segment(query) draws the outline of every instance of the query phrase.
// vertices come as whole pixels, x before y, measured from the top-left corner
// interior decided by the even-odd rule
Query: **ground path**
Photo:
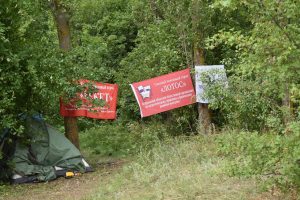
[[[101,181],[104,182],[108,179],[111,174],[119,170],[125,162],[120,160],[116,160],[103,163],[99,163],[94,169],[95,171],[91,173],[86,173],[76,177],[68,179],[62,177],[50,182],[42,183],[34,183],[15,185],[10,186],[8,190],[4,194],[0,195],[0,200],[79,200],[84,199],[92,194],[97,190]]]

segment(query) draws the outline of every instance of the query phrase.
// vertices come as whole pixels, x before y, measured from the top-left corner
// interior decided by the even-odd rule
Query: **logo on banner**
[[[140,95],[141,95],[144,101],[146,98],[150,98],[151,94],[151,87],[152,86],[148,85],[144,87],[142,86],[138,86],[138,90]]]

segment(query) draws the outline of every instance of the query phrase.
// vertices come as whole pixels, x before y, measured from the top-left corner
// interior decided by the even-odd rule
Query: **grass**
[[[173,200],[178,199],[186,200],[193,199],[228,199],[232,200],[237,199],[239,200],[257,196],[260,192],[254,179],[248,179],[230,178],[224,174],[222,169],[225,161],[221,159],[217,156],[213,137],[193,137],[189,139],[181,138],[173,139],[157,145],[153,150],[140,152],[137,156],[136,160],[127,165],[118,173],[113,176],[109,183],[100,184],[97,193],[86,199],[99,199],[103,200],[108,199],[136,200],[165,199]]]
[[[296,193],[292,194],[282,194],[278,188],[272,188],[262,192],[260,179],[250,178],[254,176],[249,176],[242,178],[228,176],[228,166],[232,161],[233,154],[228,155],[220,154],[220,145],[217,141],[221,138],[232,138],[233,135],[228,135],[224,134],[220,135],[166,138],[163,142],[155,142],[154,147],[150,150],[144,147],[133,157],[120,158],[104,157],[97,154],[92,154],[87,150],[86,157],[89,162],[94,165],[96,172],[83,175],[72,179],[66,180],[62,178],[48,183],[17,185],[12,186],[6,185],[0,187],[0,199],[11,200],[24,199],[24,198],[33,200],[44,199],[113,200],[213,200],[241,200],[245,199],[256,200],[285,200],[297,199]],[[243,157],[244,153],[237,151],[239,156]],[[226,144],[232,140],[224,140]]]

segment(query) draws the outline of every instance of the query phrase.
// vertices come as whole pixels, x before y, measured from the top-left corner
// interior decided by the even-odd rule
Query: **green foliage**
[[[219,80],[206,86],[207,90],[203,97],[210,99],[210,108],[220,111],[219,118],[223,119],[223,125],[233,128],[249,130],[265,131],[271,129],[281,131],[283,127],[281,119],[282,117],[282,113],[276,101],[273,99],[276,99],[276,87],[272,86],[267,80],[263,80],[259,81],[257,76],[255,81],[235,76],[231,76],[228,81],[228,85],[226,87],[223,81]],[[270,93],[271,90],[274,93]]]
[[[188,67],[193,67],[193,48],[203,48],[206,43],[205,55],[207,64],[225,63],[229,76],[234,75],[228,94],[224,96],[228,104],[216,103],[212,107],[224,112],[224,117],[219,118],[217,123],[231,125],[235,127],[256,130],[274,127],[285,114],[278,111],[283,97],[289,92],[296,111],[299,104],[299,38],[299,2],[290,0],[281,2],[270,0],[262,2],[244,1],[211,1],[197,0],[193,1],[183,0],[169,1],[155,0],[150,2],[146,1],[107,0],[103,1],[90,0],[86,1],[77,0],[73,1],[66,0],[61,2],[71,18],[70,23],[72,35],[72,51],[65,53],[58,49],[57,31],[48,3],[39,1],[28,2],[12,1],[5,2],[1,8],[0,30],[1,74],[1,98],[0,103],[1,127],[12,127],[17,133],[23,130],[16,123],[15,116],[23,111],[39,110],[51,118],[57,118],[58,98],[63,94],[76,91],[75,80],[86,79],[120,84],[119,116],[125,121],[137,120],[138,116],[138,108],[128,84]],[[195,118],[186,114],[178,118],[178,114],[170,114],[173,121],[190,121]],[[163,120],[169,117],[164,114],[156,118]],[[185,123],[185,131],[190,123]],[[245,124],[247,118],[252,119]],[[187,113],[193,109],[187,108]],[[257,102],[253,106],[250,102]]]
[[[141,124],[132,122],[125,125],[120,124],[116,123],[109,123],[103,124],[87,130],[81,134],[82,146],[86,149],[93,154],[96,154],[104,156],[125,156],[132,155],[138,152],[142,149],[151,149],[154,145],[158,143],[167,136],[167,132],[166,127],[162,124],[158,123],[154,123],[146,125]]]
[[[225,199],[238,200],[256,196],[258,192],[255,182],[252,180],[239,179],[223,175],[217,172],[224,161],[216,156],[215,148],[215,144],[212,137],[199,137],[188,138],[184,137],[170,138],[156,145],[153,149],[139,152],[130,163],[128,163],[116,173],[111,175],[108,180],[108,183],[101,181],[98,186],[100,189],[93,194],[89,199],[122,199],[126,200],[153,199]]]
[[[86,131],[80,135],[82,143],[80,144],[82,145],[84,149],[88,149],[91,153],[95,154],[99,154],[105,156],[105,155],[110,156],[110,155],[115,156],[121,154],[121,155],[128,154],[128,152],[132,149],[132,145],[130,136],[123,127],[119,126],[111,125],[104,125],[97,127],[93,128]]]
[[[121,68],[116,76],[116,80],[120,86],[120,101],[119,99],[120,110],[125,116],[125,118],[129,116],[132,117],[133,112],[135,116],[139,115],[137,104],[135,102],[134,96],[128,84],[151,78],[171,72],[178,69],[186,68],[183,63],[183,59],[178,49],[176,41],[176,36],[174,28],[167,23],[163,22],[156,25],[151,25],[146,30],[139,33],[137,40],[138,45],[121,63]]]
[[[290,187],[296,187],[299,189],[300,185],[299,176],[300,171],[299,160],[300,156],[299,139],[299,129],[300,125],[298,121],[297,123],[293,123],[284,131],[286,131],[285,135],[280,135],[272,133],[268,134],[260,134],[256,132],[244,132],[240,133],[236,132],[232,132],[222,135],[217,138],[218,146],[218,151],[220,155],[226,157],[229,161],[225,169],[230,176],[256,176],[262,179],[269,179],[269,184],[275,184],[287,189]]]
[[[70,6],[74,17],[73,23],[74,33],[75,33],[74,40],[78,42],[78,46],[81,50],[85,51],[85,55],[94,55],[90,61],[91,68],[103,68],[102,72],[111,77],[108,81],[114,81],[113,76],[120,64],[120,60],[124,58],[134,47],[134,41],[136,37],[137,31],[131,11],[131,4],[124,0],[113,1],[111,0],[100,1],[92,0],[80,1],[76,4],[70,2]],[[93,43],[97,46],[99,45],[99,41],[104,44],[103,50],[105,50],[105,54],[99,56],[99,50],[95,49],[95,52],[91,51],[81,44],[83,39],[88,39],[86,45]],[[99,80],[106,81],[105,76],[99,78]],[[82,37],[82,33],[84,33],[84,37]]]
[[[14,134],[21,134],[24,130],[22,125],[17,122],[17,115],[23,112],[40,111],[49,119],[58,121],[59,97],[64,96],[71,97],[83,88],[75,84],[78,79],[88,79],[100,82],[119,83],[118,115],[119,121],[114,123],[94,122],[82,119],[80,124],[86,130],[82,136],[84,148],[90,148],[92,152],[103,155],[126,155],[135,153],[141,148],[149,149],[167,135],[191,134],[195,129],[197,115],[195,107],[189,106],[140,120],[138,105],[128,84],[194,66],[194,48],[204,48],[206,64],[225,64],[229,80],[227,89],[218,84],[209,85],[206,96],[211,100],[210,107],[215,111],[215,123],[221,126],[252,131],[285,133],[290,135],[250,134],[230,135],[220,139],[220,152],[229,156],[234,155],[230,174],[239,175],[248,175],[270,173],[276,174],[277,182],[299,185],[299,169],[295,163],[299,153],[298,144],[299,125],[297,121],[286,127],[288,115],[290,121],[299,118],[300,88],[299,70],[300,62],[300,22],[299,1],[290,0],[282,1],[269,0],[261,1],[218,0],[214,1],[198,0],[176,0],[172,1],[158,0],[145,1],[131,0],[89,0],[61,1],[69,15],[72,40],[72,49],[68,52],[64,52],[59,49],[56,26],[47,1],[23,1],[11,0],[2,2],[0,9],[0,128],[9,127]],[[289,109],[281,105],[285,98],[295,107]],[[244,163],[244,167],[239,169],[238,162]]]
[[[229,75],[234,75],[234,79],[238,80],[240,83],[234,81],[228,90],[231,94],[236,93],[236,99],[225,99],[231,101],[224,104],[225,108],[219,103],[218,109],[226,109],[227,104],[233,105],[237,103],[238,111],[246,109],[248,113],[253,113],[253,117],[249,118],[250,122],[249,126],[253,126],[257,120],[256,128],[264,129],[262,120],[268,123],[277,122],[280,124],[282,118],[287,118],[287,116],[293,114],[282,106],[282,102],[293,93],[295,94],[291,100],[293,102],[298,102],[297,91],[299,80],[298,68],[299,64],[299,40],[300,36],[299,31],[299,17],[300,11],[295,8],[299,6],[299,1],[287,1],[281,2],[269,0],[264,2],[242,1],[216,1],[213,6],[226,16],[230,17],[230,21],[235,19],[229,13],[235,12],[241,8],[247,10],[247,21],[251,23],[247,28],[240,29],[241,27],[237,26],[229,28],[223,28],[213,36],[207,39],[207,48],[216,51],[221,50],[221,52],[228,49],[227,54],[223,54],[221,62],[225,64]],[[253,96],[253,105],[248,104],[244,101],[250,100]],[[242,107],[240,107],[238,101],[242,95]],[[234,107],[232,107],[232,112],[235,112]],[[270,113],[272,118],[267,117]],[[289,117],[290,121],[294,117]],[[237,84],[241,84],[240,86],[236,87]],[[255,121],[251,120],[254,116]]]
[[[8,185],[4,185],[0,184],[0,195],[3,195],[4,197],[4,193],[5,194],[9,191],[8,187],[10,187]]]
[[[212,7],[226,17],[230,24],[234,24],[234,26],[224,26],[220,29],[213,36],[206,38],[206,48],[214,52],[219,52],[221,56],[217,58],[225,65],[229,79],[229,87],[224,90],[219,86],[210,86],[207,96],[213,100],[210,108],[217,109],[220,113],[221,117],[218,122],[234,128],[263,131],[273,129],[279,132],[283,131],[287,121],[291,121],[298,116],[298,103],[299,99],[298,95],[299,81],[298,69],[299,63],[299,46],[298,41],[300,36],[299,31],[299,12],[297,8],[300,4],[295,1],[289,1],[279,2],[270,0],[261,2],[255,2],[254,1],[215,1]],[[238,13],[243,16],[241,21],[232,13]],[[246,27],[238,23],[244,20]],[[291,108],[292,103],[295,107]]]
[[[53,113],[57,113],[58,105],[58,98],[65,87],[68,85],[66,77],[65,71],[60,69],[67,68],[64,62],[64,54],[58,50],[57,40],[51,14],[40,5],[32,2],[8,1],[1,8],[1,24],[3,24],[1,34],[4,43],[1,42],[0,51],[4,51],[1,55],[1,66],[0,70],[1,74],[1,90],[1,106],[0,128],[7,127],[12,128],[13,133],[22,133],[22,127],[17,122],[17,115],[24,112],[40,111],[51,116]]]
[[[19,73],[20,69],[18,69],[18,63],[19,59],[17,55],[12,51],[12,47],[11,41],[17,36],[11,30],[14,24],[11,22],[15,19],[16,20],[20,19],[20,17],[17,13],[17,9],[12,7],[12,3],[6,2],[6,5],[1,6],[0,11],[1,15],[0,28],[0,62],[0,71],[1,75],[0,78],[1,84],[0,91],[1,95],[0,102],[0,127],[3,127],[3,124],[8,127],[13,127],[14,123],[15,123],[14,116],[12,112],[15,105],[16,91],[18,91],[21,86],[21,78]],[[7,9],[3,9],[7,6]],[[17,79],[19,81],[13,81]]]
[[[78,91],[78,87],[72,84],[79,79],[88,79],[103,82],[114,82],[114,75],[118,66],[120,61],[132,47],[135,36],[135,32],[126,1],[115,2],[115,6],[109,7],[110,2],[104,2],[94,9],[101,8],[111,14],[109,21],[98,20],[102,23],[101,27],[93,28],[94,22],[89,23],[87,18],[84,18],[83,13],[89,13],[85,10],[87,5],[93,5],[93,1],[86,4],[82,2],[74,7],[67,3],[64,5],[73,8],[69,11],[74,15],[74,20],[71,24],[73,47],[71,51],[66,53],[59,50],[58,45],[57,32],[49,6],[46,2],[30,2],[8,1],[0,7],[0,39],[1,65],[0,70],[1,76],[0,80],[3,87],[0,88],[1,95],[0,106],[0,129],[7,127],[14,129],[13,133],[22,133],[22,126],[17,124],[17,115],[23,112],[40,111],[50,119],[58,119],[59,97],[64,94],[73,95]],[[114,10],[116,5],[122,9],[118,10]],[[122,23],[117,23],[122,17]],[[95,30],[100,30],[105,32],[95,32]],[[78,9],[73,14],[74,8]],[[104,30],[103,26],[108,27]],[[102,12],[96,12],[97,15]]]

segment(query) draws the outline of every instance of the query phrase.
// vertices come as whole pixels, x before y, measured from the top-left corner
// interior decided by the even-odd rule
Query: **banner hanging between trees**
[[[60,102],[60,114],[65,117],[77,117],[81,116],[86,117],[98,119],[116,119],[116,112],[117,98],[118,88],[117,84],[102,83],[86,80],[79,80],[79,84],[84,86],[92,86],[93,93],[87,93],[88,88],[81,93],[77,93],[77,98],[71,99],[70,102],[66,103],[61,99]]]
[[[130,84],[140,108],[141,117],[145,117],[166,111],[174,109],[180,107],[195,103],[195,93],[190,74],[190,69],[187,69],[161,76],[143,81]]]

